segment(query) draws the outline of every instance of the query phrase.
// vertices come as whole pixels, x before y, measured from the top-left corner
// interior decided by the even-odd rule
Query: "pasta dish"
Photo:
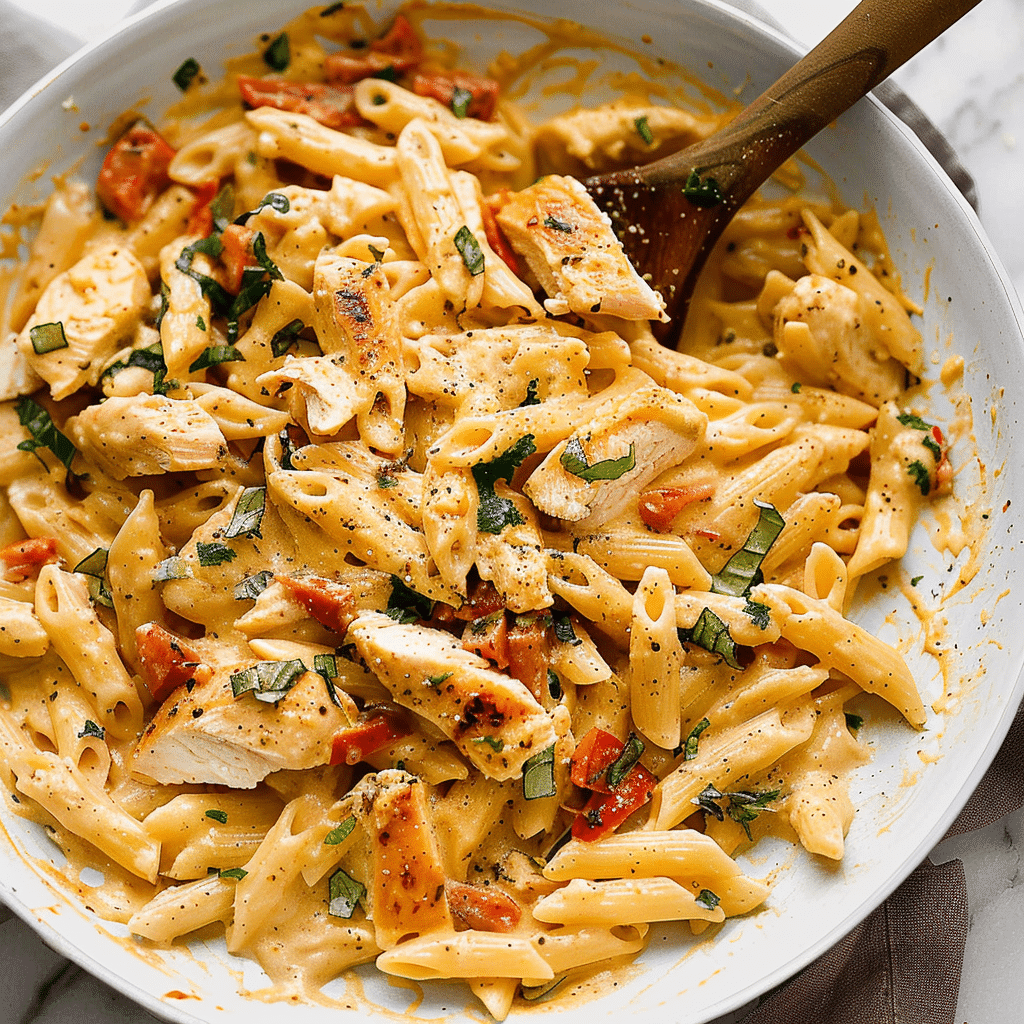
[[[7,307],[0,374],[1,765],[16,811],[44,825],[67,856],[70,887],[85,864],[104,874],[88,905],[145,944],[222,930],[230,952],[259,961],[281,996],[310,995],[359,963],[413,981],[461,978],[499,1021],[522,999],[559,998],[590,973],[624,965],[644,949],[652,923],[679,920],[697,935],[771,902],[770,885],[735,858],[769,832],[837,862],[855,812],[846,780],[868,757],[863,694],[874,695],[919,729],[927,712],[902,654],[851,619],[858,581],[905,554],[914,520],[953,483],[945,436],[920,407],[923,343],[874,214],[795,194],[756,197],[731,223],[697,290],[678,350],[655,340],[665,303],[632,264],[579,178],[657,157],[713,132],[727,115],[669,105],[633,82],[617,99],[530,123],[513,97],[514,61],[468,70],[425,36],[422,5],[378,25],[357,5],[332,4],[302,14],[215,85],[192,58],[177,70],[181,115],[157,127],[132,112],[116,127],[96,182],[57,179]]]

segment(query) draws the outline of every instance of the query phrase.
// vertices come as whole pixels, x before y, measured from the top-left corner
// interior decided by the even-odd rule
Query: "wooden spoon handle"
[[[716,180],[730,210],[738,207],[782,163],[853,104],[980,2],[976,0],[865,0],[819,44],[731,122],[705,142],[633,172],[654,187],[684,180],[691,169]]]

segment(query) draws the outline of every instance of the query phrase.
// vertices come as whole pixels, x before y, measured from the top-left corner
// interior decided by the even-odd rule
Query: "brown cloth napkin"
[[[968,895],[962,863],[957,859],[938,866],[926,860],[882,905],[835,946],[790,981],[768,995],[739,1024],[954,1024],[968,925]],[[982,783],[946,834],[946,838],[981,828],[1024,805],[1024,711],[1022,707]]]

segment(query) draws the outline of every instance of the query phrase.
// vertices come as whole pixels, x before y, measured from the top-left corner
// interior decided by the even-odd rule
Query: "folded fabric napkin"
[[[953,1024],[968,926],[967,888],[962,864],[956,860],[937,866],[926,860],[880,907],[836,945],[797,976],[762,999],[758,1006],[739,1020],[747,1024]],[[0,47],[7,56],[0,84],[0,109],[7,106],[51,68],[76,49],[82,40],[41,23],[4,0],[0,0]],[[976,792],[947,835],[956,835],[985,826],[1024,804],[1024,710],[1018,716],[998,756]],[[913,129],[975,208],[979,202],[973,181],[942,134],[897,86],[885,82],[875,94]],[[730,0],[736,6],[772,23],[771,14],[753,0]],[[148,6],[143,2],[135,4],[129,11]]]

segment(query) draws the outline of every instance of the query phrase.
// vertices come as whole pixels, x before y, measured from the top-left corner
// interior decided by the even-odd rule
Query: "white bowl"
[[[1024,550],[1012,540],[1024,501],[1024,474],[994,472],[1013,463],[1023,436],[1015,417],[1024,360],[1019,302],[971,210],[913,134],[879,104],[867,99],[808,147],[850,204],[876,206],[908,291],[920,297],[929,270],[923,329],[927,352],[946,358],[948,337],[966,362],[963,388],[970,401],[978,459],[962,441],[955,450],[958,492],[986,507],[988,532],[978,556],[979,573],[945,605],[944,672],[922,650],[922,630],[896,587],[878,590],[860,620],[905,651],[929,702],[951,689],[955,711],[931,718],[921,737],[899,723],[873,722],[874,761],[856,777],[852,795],[858,809],[842,865],[831,870],[785,845],[756,847],[750,873],[770,874],[776,886],[766,910],[728,922],[713,941],[695,943],[681,927],[660,928],[636,967],[594,997],[547,1004],[542,1011],[593,1022],[628,1017],[696,1024],[734,1010],[778,984],[837,941],[895,888],[938,841],[977,785],[1003,739],[1022,695],[1021,593],[1014,576],[1024,571]],[[280,1024],[396,1017],[481,1019],[479,1006],[457,986],[430,985],[419,1003],[408,989],[391,987],[369,967],[329,987],[352,1011],[280,1003],[269,1011],[245,993],[267,984],[258,967],[229,957],[221,941],[201,942],[168,951],[139,950],[121,927],[105,923],[60,891],[47,871],[55,850],[40,830],[7,813],[2,819],[9,838],[0,840],[0,896],[52,946],[160,1016],[179,1022],[240,1022],[270,1011]],[[250,51],[259,33],[279,29],[299,8],[299,1],[167,0],[67,61],[0,118],[0,208],[45,196],[50,174],[77,164],[77,175],[92,181],[103,155],[96,140],[124,109],[142,103],[154,121],[177,96],[170,77],[185,57],[194,56],[213,77],[227,55]],[[597,7],[567,0],[494,0],[492,5],[574,18],[691,67],[719,88],[741,87],[751,99],[799,56],[786,38],[713,0],[641,0]],[[940,556],[920,529],[904,573],[923,576],[920,597],[949,588],[964,560]],[[495,22],[481,33],[451,22],[472,59],[517,42]],[[935,387],[937,416],[948,422],[940,390]]]

